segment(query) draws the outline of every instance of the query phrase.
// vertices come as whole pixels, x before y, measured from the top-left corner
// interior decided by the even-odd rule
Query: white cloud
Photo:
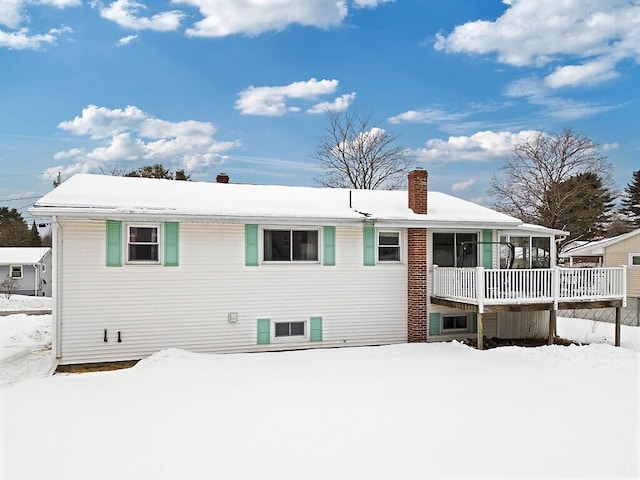
[[[435,139],[428,140],[423,148],[410,151],[410,155],[421,161],[440,163],[446,163],[460,161],[488,161],[507,158],[512,155],[514,146],[524,140],[529,139],[538,134],[538,131],[524,130],[517,133],[507,132],[480,131],[470,136],[451,136],[447,140]]]
[[[100,144],[90,151],[80,148],[74,148],[56,153],[55,160],[72,159],[77,163],[68,167],[77,173],[78,169],[88,171],[103,163],[136,161],[177,163],[182,167],[192,172],[201,170],[224,160],[223,152],[240,145],[240,141],[219,141],[214,138],[217,129],[210,123],[191,120],[176,122],[172,122],[155,118],[134,106],[129,106],[124,109],[112,109],[90,105],[83,109],[82,114],[69,121],[59,123],[58,128],[79,136],[86,136]]]
[[[118,44],[120,46],[125,46],[127,45],[134,40],[138,38],[138,35],[128,35],[130,36],[126,36],[119,39]]]
[[[79,6],[82,4],[81,0],[0,0],[0,24],[12,29],[18,29],[23,22],[28,18],[27,7],[31,7],[39,5],[56,7],[61,9],[66,7]]]
[[[611,143],[607,143],[601,146],[604,151],[616,150],[615,149],[619,148],[619,143],[617,142],[613,142]]]
[[[67,26],[59,29],[51,29],[48,33],[31,35],[26,27],[13,32],[7,32],[0,30],[0,47],[4,47],[15,50],[32,49],[39,49],[43,44],[55,42],[60,35],[72,31]]]
[[[322,102],[315,105],[307,110],[307,113],[314,114],[319,114],[324,113],[328,111],[333,111],[337,112],[346,110],[355,98],[357,93],[353,92],[351,93],[342,95],[336,98],[330,102]]]
[[[173,31],[179,28],[181,19],[185,16],[183,12],[175,10],[162,12],[153,15],[149,17],[139,16],[140,11],[148,9],[145,5],[132,0],[116,0],[106,7],[100,9],[100,15],[104,18],[112,21],[123,27],[136,30]]]
[[[31,34],[28,28],[21,25],[29,20],[29,16],[28,7],[41,6],[45,5],[58,8],[62,8],[81,5],[81,0],[0,0],[0,25],[3,25],[14,31],[5,31],[0,29],[0,48],[7,48],[16,50],[31,49],[39,49],[43,44],[55,42],[58,37],[65,33],[73,31],[67,27],[54,28],[44,33],[37,33]]]
[[[475,179],[469,179],[468,181],[458,182],[452,185],[452,186],[451,190],[454,192],[458,192],[463,191],[469,188],[475,183]]]
[[[241,91],[235,106],[244,115],[282,116],[291,111],[299,111],[300,107],[287,105],[288,99],[295,99],[314,100],[323,95],[333,94],[336,90],[338,86],[338,80],[318,80],[312,77],[310,80],[295,82],[285,86],[273,86],[257,87],[251,86]]]
[[[235,34],[256,35],[269,31],[281,30],[292,24],[327,28],[341,24],[349,11],[344,0],[239,0],[173,0],[174,3],[190,5],[199,9],[203,19],[195,23],[193,27],[188,29],[186,33],[190,36],[219,37]]]
[[[519,97],[526,98],[529,103],[543,107],[547,117],[558,120],[570,120],[581,119],[619,108],[619,105],[601,105],[585,102],[581,102],[556,96],[552,94],[552,90],[547,87],[546,83],[534,78],[529,78],[512,82],[506,89],[505,94],[510,97]]]
[[[509,7],[496,21],[479,20],[459,25],[449,35],[437,34],[435,48],[449,52],[463,52],[479,54],[496,53],[498,61],[515,66],[542,66],[552,63],[561,64],[546,80],[550,87],[590,85],[608,80],[616,75],[615,68],[619,61],[630,58],[637,62],[640,57],[640,5],[637,1],[621,0],[591,0],[569,1],[547,0],[502,0]],[[576,65],[563,66],[567,59],[574,64],[573,59],[584,60]]]
[[[395,0],[353,0],[354,7],[359,8],[374,8],[381,4],[391,2]]]
[[[419,111],[411,110],[391,117],[387,120],[392,124],[407,123],[421,123],[428,124],[457,121],[467,116],[468,114],[448,112],[438,109],[425,109]]]

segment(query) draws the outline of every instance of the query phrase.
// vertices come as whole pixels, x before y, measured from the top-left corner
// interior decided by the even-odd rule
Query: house
[[[427,190],[427,171],[417,169],[408,175],[408,191],[376,191],[260,185],[232,184],[222,174],[218,183],[192,182],[80,174],[73,177],[42,198],[29,210],[33,215],[52,219],[54,253],[54,352],[61,365],[139,359],[170,346],[198,352],[244,352],[433,341],[477,337],[481,348],[483,336],[548,335],[554,326],[550,319],[560,300],[585,301],[602,306],[615,306],[622,303],[622,284],[591,292],[559,290],[559,273],[555,266],[555,236],[565,233],[525,224],[520,220],[452,196]],[[517,261],[520,270],[504,269]]]
[[[15,280],[15,285],[14,294],[37,296],[51,296],[51,270],[52,266],[51,259],[51,249],[48,247],[0,247],[0,282],[8,277]]]
[[[627,303],[626,308],[623,312],[626,324],[640,325],[640,229],[636,229],[625,234],[597,241],[586,243],[561,253],[560,257],[568,261],[570,266],[587,267],[593,266],[610,268],[626,265]],[[594,312],[594,318],[600,318],[605,319],[602,312]]]

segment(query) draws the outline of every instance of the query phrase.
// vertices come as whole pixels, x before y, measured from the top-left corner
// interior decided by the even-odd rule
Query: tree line
[[[489,191],[494,200],[493,208],[532,224],[570,232],[568,237],[559,242],[559,249],[570,242],[581,240],[588,241],[618,235],[640,227],[640,170],[634,171],[621,196],[618,207],[610,174],[611,167],[598,144],[587,136],[565,128],[561,133],[540,132],[514,146],[513,154],[500,171],[493,175]],[[397,136],[386,131],[373,121],[371,115],[362,115],[357,109],[343,112],[327,111],[328,126],[311,156],[317,160],[321,175],[314,180],[321,186],[360,189],[388,189],[401,187],[412,165],[408,158],[408,151],[397,144]],[[0,246],[39,245],[40,239],[35,222],[30,229],[16,210],[3,207],[0,211]],[[116,166],[100,168],[100,174],[188,181],[192,178],[182,170],[171,171],[158,163],[131,170]]]

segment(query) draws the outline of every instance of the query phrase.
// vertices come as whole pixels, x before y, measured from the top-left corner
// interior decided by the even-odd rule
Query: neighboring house
[[[51,282],[52,274],[51,249],[47,247],[0,247],[0,282],[8,277],[15,279],[15,293],[18,294],[36,296],[51,296],[52,288]]]
[[[409,173],[408,192],[253,185],[221,183],[192,182],[77,174],[38,201],[30,211],[33,215],[52,219],[54,253],[54,351],[61,364],[70,364],[138,359],[170,346],[198,352],[245,352],[326,347],[373,345],[477,337],[481,347],[483,335],[508,337],[546,336],[553,331],[553,312],[564,302],[588,301],[591,305],[616,307],[622,303],[621,283],[618,290],[581,291],[559,287],[564,278],[555,267],[555,236],[566,233],[524,224],[520,220],[442,193],[427,192],[427,171],[419,170]],[[500,268],[518,264],[520,271]]]
[[[560,255],[570,266],[585,267],[595,266],[602,267],[618,267],[622,265],[626,266],[627,300],[627,310],[624,315],[630,319],[626,323],[638,325],[640,320],[640,228],[630,232],[614,237],[588,243],[568,250]]]

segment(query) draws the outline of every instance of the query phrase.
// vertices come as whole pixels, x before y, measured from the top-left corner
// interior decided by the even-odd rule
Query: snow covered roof
[[[634,236],[640,234],[640,228],[627,233],[609,238],[587,243],[587,244],[573,248],[561,254],[560,257],[566,258],[573,257],[603,256],[606,248],[619,242]]]
[[[169,216],[216,222],[240,221],[257,223],[274,222],[316,223],[320,221],[331,221],[337,223],[354,223],[368,220],[382,223],[446,228],[453,226],[511,228],[523,224],[520,220],[476,204],[438,192],[428,192],[428,215],[416,214],[408,207],[407,191],[363,190],[200,182],[179,181],[98,175],[79,174],[68,180],[36,202],[29,212],[38,216],[74,216],[96,218],[155,218]]]
[[[39,263],[43,257],[47,254],[50,249],[49,247],[0,247],[0,265],[31,265]]]

